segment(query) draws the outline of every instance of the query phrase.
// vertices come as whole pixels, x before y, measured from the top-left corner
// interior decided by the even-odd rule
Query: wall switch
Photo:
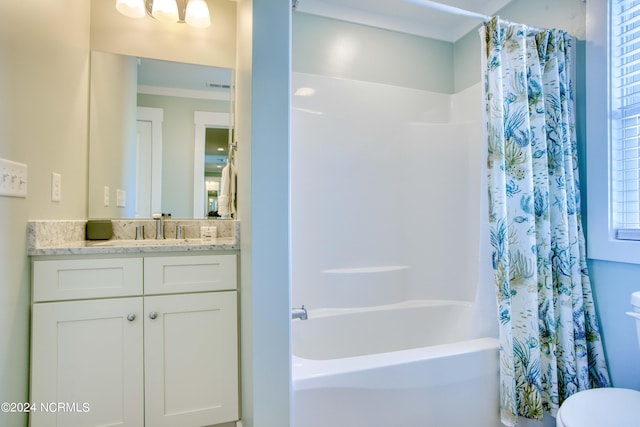
[[[119,207],[125,207],[126,205],[126,191],[121,189],[117,189],[116,194],[116,206]]]
[[[0,196],[5,196],[26,198],[27,194],[27,165],[3,159],[0,159]]]
[[[103,201],[104,207],[108,207],[110,204],[110,194],[109,192],[110,190],[108,186],[104,186],[103,199],[105,200]]]
[[[58,173],[52,172],[51,177],[51,201],[56,202],[60,202],[61,200],[61,175]]]

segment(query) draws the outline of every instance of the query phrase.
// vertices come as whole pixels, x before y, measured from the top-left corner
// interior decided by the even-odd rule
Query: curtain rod
[[[492,17],[481,14],[452,6],[428,0],[403,0],[406,2],[413,3],[422,6],[448,13],[463,16],[479,19],[488,20]]]
[[[548,30],[550,29],[533,26],[529,26],[531,25],[521,23],[517,23],[503,19],[502,19],[498,17],[499,22],[504,24],[511,25],[521,25],[526,27],[531,30],[543,32],[541,31],[550,31]]]
[[[480,19],[486,22],[490,21],[493,17],[448,5],[429,0],[403,0],[406,2],[412,3],[432,9],[447,13],[471,18]],[[535,31],[548,31],[548,29],[532,26],[525,24],[512,22],[499,18],[500,22],[511,25],[523,25]]]

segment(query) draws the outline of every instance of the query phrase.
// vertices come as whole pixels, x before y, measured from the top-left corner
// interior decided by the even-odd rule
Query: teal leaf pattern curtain
[[[535,30],[522,25],[507,23],[495,17],[485,24],[483,49],[486,56],[484,71],[488,150],[487,157],[488,167],[490,231],[499,320],[500,350],[501,418],[504,425],[515,425],[519,416],[540,420],[545,412],[555,415],[560,404],[571,395],[582,390],[610,385],[586,263],[584,236],[581,223],[573,91],[571,72],[574,38],[561,30]]]

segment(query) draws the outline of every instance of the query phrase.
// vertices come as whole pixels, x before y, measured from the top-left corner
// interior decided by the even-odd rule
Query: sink
[[[87,246],[96,247],[121,247],[144,246],[168,246],[187,245],[210,244],[215,244],[217,240],[205,240],[197,238],[199,239],[171,239],[157,240],[153,239],[143,240],[130,240],[118,239],[94,242],[87,242]]]

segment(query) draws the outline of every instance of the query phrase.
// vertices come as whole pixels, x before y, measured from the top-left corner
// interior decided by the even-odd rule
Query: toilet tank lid
[[[557,414],[558,424],[565,427],[617,427],[637,425],[638,416],[637,409],[640,405],[640,392],[634,390],[619,388],[601,388],[582,391],[571,396],[562,404]]]
[[[633,292],[631,298],[631,304],[636,307],[640,308],[640,291],[635,291],[637,292]]]

